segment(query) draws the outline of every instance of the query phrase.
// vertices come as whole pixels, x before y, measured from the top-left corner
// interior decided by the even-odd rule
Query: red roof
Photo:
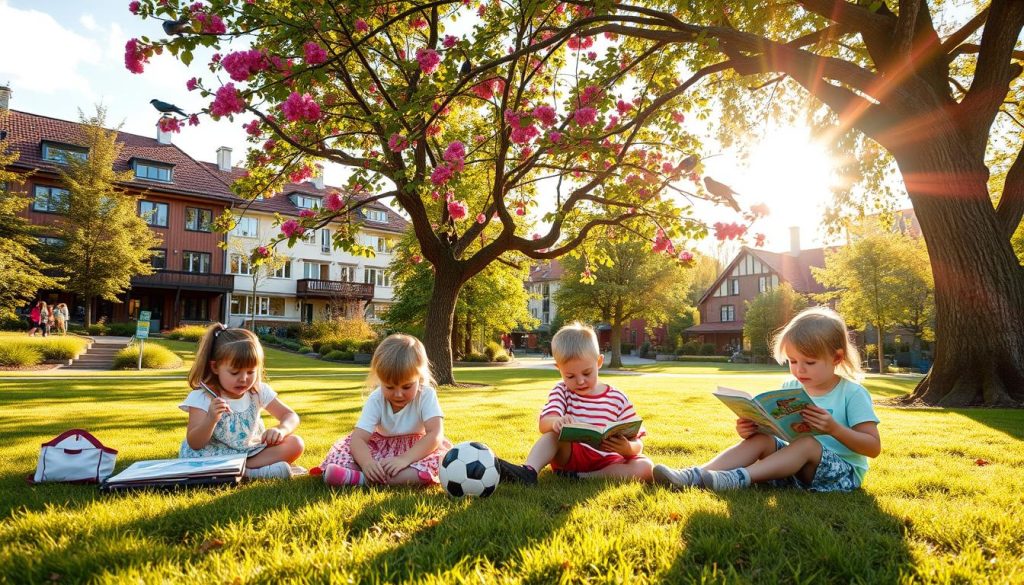
[[[544,282],[560,280],[564,273],[564,269],[558,261],[553,259],[535,264],[530,268],[530,274],[528,278],[528,282]]]
[[[115,172],[131,170],[131,159],[141,159],[173,166],[171,183],[133,178],[128,184],[139,189],[194,195],[222,200],[231,200],[235,199],[226,184],[204,166],[173,144],[160,144],[156,139],[117,131],[117,141],[123,144],[122,152],[114,165]],[[19,158],[11,167],[33,169],[57,173],[61,165],[43,159],[42,143],[49,142],[73,146],[85,146],[83,124],[19,111],[12,110],[6,128],[12,151],[19,154]]]
[[[811,267],[823,268],[825,264],[824,257],[825,249],[819,248],[804,250],[800,250],[797,256],[793,256],[788,253],[778,253],[744,247],[746,251],[750,252],[764,263],[769,265],[773,271],[779,274],[780,278],[789,283],[796,292],[804,294],[816,294],[824,292],[825,288],[813,278]]]

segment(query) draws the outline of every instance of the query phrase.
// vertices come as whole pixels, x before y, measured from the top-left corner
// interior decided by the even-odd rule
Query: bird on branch
[[[162,25],[165,34],[170,35],[175,35],[179,36],[185,33],[191,33],[190,18],[189,16],[183,16],[177,20],[163,20]]]
[[[689,155],[681,161],[677,167],[677,170],[682,173],[689,173],[693,171],[699,161],[699,157],[693,155]]]
[[[179,114],[184,117],[188,117],[188,115],[176,105],[161,101],[157,99],[153,99],[149,101],[155,109],[164,114],[175,113]]]
[[[707,176],[704,179],[704,183],[708,191],[716,198],[717,202],[725,203],[739,213],[740,207],[734,196],[738,194],[729,186],[715,180]]]

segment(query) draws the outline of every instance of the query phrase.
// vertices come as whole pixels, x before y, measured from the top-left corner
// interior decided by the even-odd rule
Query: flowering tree
[[[292,243],[306,230],[337,220],[356,221],[362,207],[375,200],[390,199],[409,216],[424,259],[435,268],[433,292],[427,309],[425,343],[439,383],[452,383],[450,342],[453,314],[461,285],[510,252],[534,259],[553,258],[577,249],[589,254],[582,278],[591,278],[601,257],[587,248],[593,236],[608,237],[608,229],[628,230],[650,240],[653,253],[678,254],[687,239],[703,236],[709,228],[687,217],[688,199],[714,199],[740,210],[728,187],[700,177],[699,144],[681,126],[690,104],[679,99],[692,83],[675,75],[681,50],[659,40],[620,41],[612,33],[601,38],[576,33],[608,16],[608,6],[573,5],[550,0],[476,4],[467,0],[444,0],[404,2],[308,0],[289,3],[216,0],[186,4],[170,0],[132,1],[130,9],[143,18],[163,18],[175,35],[161,40],[133,39],[126,45],[125,66],[139,74],[155,51],[169,51],[187,65],[200,45],[218,49],[208,67],[212,75],[188,80],[186,87],[212,99],[204,113],[216,118],[246,117],[245,126],[255,146],[248,154],[248,174],[234,186],[238,193],[249,198],[278,189],[285,179],[298,183],[312,175],[313,161],[326,160],[350,169],[345,192],[329,195],[320,210],[283,222],[277,240]],[[353,229],[336,230],[334,245],[363,254]],[[740,237],[746,226],[724,223],[715,227],[720,237]],[[182,120],[165,122],[165,130],[178,130]],[[532,221],[543,221],[544,228],[532,230]]]

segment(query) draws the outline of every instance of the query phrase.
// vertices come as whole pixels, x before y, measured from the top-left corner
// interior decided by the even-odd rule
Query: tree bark
[[[85,312],[84,317],[84,326],[87,330],[92,325],[93,303],[94,296],[90,295],[84,295]]]
[[[999,226],[986,185],[988,173],[982,161],[974,159],[968,151],[967,140],[954,133],[946,133],[916,144],[912,151],[895,153],[927,245],[935,281],[936,335],[934,362],[931,370],[905,402],[944,406],[1021,406],[1024,402],[1024,297],[1024,272]]]
[[[879,363],[879,373],[884,374],[888,371],[884,363],[884,336],[883,325],[881,321],[876,322],[877,340],[877,356]]]
[[[446,267],[436,266],[433,286],[427,309],[425,324],[424,343],[431,366],[431,370],[436,383],[440,385],[455,385],[452,366],[453,353],[452,346],[453,321],[457,297],[462,284],[458,275]]]
[[[465,355],[469,355],[473,353],[472,350],[472,321],[468,313],[465,322],[464,345],[464,349]]]

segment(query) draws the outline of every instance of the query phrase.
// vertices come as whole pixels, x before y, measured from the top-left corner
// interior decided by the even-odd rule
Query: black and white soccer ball
[[[440,483],[449,494],[456,497],[469,496],[487,497],[495,491],[500,479],[494,453],[484,444],[477,442],[464,442],[456,445],[448,451],[441,463],[439,471]]]

